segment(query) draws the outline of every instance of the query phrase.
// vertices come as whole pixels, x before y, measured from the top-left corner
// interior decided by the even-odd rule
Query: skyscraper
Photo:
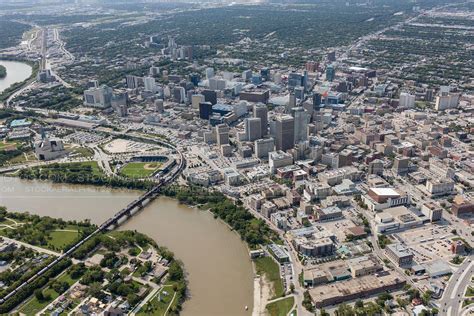
[[[262,137],[267,135],[268,133],[268,109],[266,105],[262,104],[255,104],[253,108],[253,116],[256,118],[260,118],[261,122],[261,135]]]
[[[335,77],[335,70],[334,65],[331,64],[327,66],[326,71],[326,79],[331,82],[334,81]]]
[[[289,115],[284,115],[276,118],[275,127],[276,149],[285,151],[294,147],[294,132],[295,121],[293,117]]]
[[[154,92],[156,91],[156,87],[155,78],[151,77],[145,77],[144,79],[145,91]]]
[[[291,109],[293,113],[294,119],[294,142],[296,143],[307,140],[307,130],[309,121],[309,117],[308,112],[303,109],[305,108],[299,107]]]
[[[249,141],[254,141],[257,139],[261,138],[261,119],[259,118],[246,118],[244,122],[245,126],[246,139]]]

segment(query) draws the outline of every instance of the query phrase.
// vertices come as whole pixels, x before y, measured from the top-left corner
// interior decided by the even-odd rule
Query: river
[[[12,61],[0,60],[0,64],[6,68],[7,73],[6,77],[0,80],[0,94],[6,89],[15,83],[24,81],[31,76],[32,72],[32,67],[25,63],[16,61]]]
[[[212,214],[182,205],[175,200],[161,196],[124,224],[120,229],[137,230],[155,239],[158,244],[168,247],[184,263],[189,283],[190,299],[185,302],[182,314],[186,316],[217,315],[250,315],[253,304],[253,276],[252,267],[245,244],[241,241],[238,235],[233,232],[223,223],[213,218]],[[69,220],[77,220],[90,219],[93,224],[100,224],[140,194],[136,191],[120,190],[87,186],[67,185],[0,177],[0,205],[6,206],[10,211],[25,211],[44,216],[59,217]],[[245,305],[249,307],[248,311],[243,310]]]

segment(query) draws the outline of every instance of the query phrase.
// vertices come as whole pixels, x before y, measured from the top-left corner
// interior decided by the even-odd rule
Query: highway
[[[461,315],[461,310],[462,306],[463,298],[467,285],[470,284],[472,276],[474,275],[474,264],[472,261],[472,255],[467,257],[463,263],[456,272],[452,275],[448,284],[444,291],[443,296],[440,301],[439,308],[439,315],[444,316],[454,316]]]
[[[186,162],[182,153],[172,144],[166,143],[166,146],[177,151],[179,155],[179,162],[170,168],[169,172],[151,189],[133,201],[124,208],[118,212],[112,217],[107,220],[93,232],[78,242],[67,251],[26,281],[0,299],[0,304],[3,304],[7,300],[12,297],[22,289],[33,282],[44,274],[61,261],[69,257],[80,247],[98,234],[115,227],[119,225],[121,220],[124,221],[140,210],[159,195],[160,188],[165,185],[174,181],[184,169],[186,166]]]

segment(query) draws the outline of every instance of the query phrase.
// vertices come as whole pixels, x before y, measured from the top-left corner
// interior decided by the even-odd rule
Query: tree
[[[324,308],[321,308],[320,311],[320,316],[329,316],[331,315],[327,312],[326,312]]]
[[[42,302],[45,298],[41,289],[36,289],[34,292],[34,294],[37,300],[41,302],[41,300]]]
[[[358,308],[363,308],[364,306],[364,305],[363,301],[359,299],[359,301],[358,299],[355,303],[355,307]]]
[[[294,294],[295,286],[292,282],[290,285],[290,290],[292,294],[293,292]]]
[[[355,314],[353,309],[350,305],[343,303],[342,305],[341,303],[336,311],[336,315],[339,316],[352,316]]]

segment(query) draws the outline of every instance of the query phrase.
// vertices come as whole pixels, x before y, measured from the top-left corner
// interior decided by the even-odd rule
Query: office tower
[[[163,113],[164,111],[164,103],[163,99],[157,99],[157,101],[156,99],[154,103],[155,109],[155,111],[159,113]]]
[[[302,107],[292,108],[292,110],[294,118],[294,142],[296,143],[307,140],[307,132],[309,120],[309,116],[307,112]]]
[[[409,169],[409,163],[410,159],[408,158],[402,157],[404,158],[396,157],[394,160],[393,166],[392,169],[399,175],[403,175],[408,173]]]
[[[156,85],[155,78],[151,77],[145,77],[144,79],[145,91],[152,92],[156,92]]]
[[[138,88],[139,84],[139,77],[132,75],[126,75],[126,83],[128,88],[130,89],[134,89]]]
[[[302,87],[295,87],[294,92],[295,97],[300,100],[304,100],[304,88]]]
[[[330,82],[334,81],[335,77],[335,70],[334,65],[331,64],[327,66],[326,71],[326,80],[330,81]]]
[[[305,69],[309,72],[316,72],[319,66],[319,63],[312,61],[310,61],[305,64]]]
[[[327,59],[329,62],[333,62],[336,61],[336,52],[334,51],[332,51],[327,54]]]
[[[338,167],[350,166],[352,163],[353,158],[352,155],[352,151],[348,149],[345,149],[341,151],[338,156]]]
[[[200,94],[196,94],[192,96],[192,108],[197,109],[199,109],[199,104],[206,101],[204,95]]]
[[[253,74],[251,80],[252,84],[256,85],[260,85],[262,82],[262,76],[259,74]]]
[[[292,108],[296,107],[297,102],[295,93],[290,93],[289,98],[289,100],[288,109],[292,109]]]
[[[98,88],[99,86],[99,84],[98,80],[89,80],[87,84],[87,88]]]
[[[217,124],[215,128],[216,137],[216,141],[219,146],[225,145],[229,144],[229,127],[225,124]]]
[[[434,98],[434,90],[432,89],[427,89],[425,93],[425,100],[431,102],[432,102]]]
[[[276,118],[275,126],[276,140],[276,149],[285,151],[294,147],[294,132],[295,121],[293,117],[289,115],[284,115]]]
[[[246,140],[251,141],[261,138],[261,122],[260,118],[246,118],[244,122],[245,127],[246,139]]]
[[[205,69],[206,79],[208,79],[208,80],[214,77],[215,73],[214,75],[214,69],[210,67]]]
[[[215,91],[206,89],[202,91],[202,95],[204,95],[205,99],[206,102],[210,102],[213,105],[217,104],[217,94]]]
[[[127,105],[128,103],[128,93],[126,92],[119,92],[113,94],[111,100],[111,105],[112,107],[117,106]]]
[[[293,72],[288,75],[288,87],[290,88],[294,88],[299,86],[303,86],[303,77],[302,75],[298,73]]]
[[[313,93],[313,108],[316,110],[320,108],[322,103],[322,97],[320,93]]]
[[[212,90],[224,90],[226,87],[226,80],[217,78],[213,78],[209,79],[209,88]]]
[[[373,174],[381,176],[383,175],[384,168],[383,161],[378,159],[371,161],[368,165],[368,174]]]
[[[171,37],[170,35],[168,42],[168,47],[171,48],[176,48],[177,46],[176,42],[175,41],[174,37]]]
[[[270,152],[274,151],[275,143],[274,145],[274,140],[273,138],[270,138],[266,139],[259,139],[254,142],[255,157],[259,158],[268,159],[268,156]]]
[[[149,37],[149,42],[155,44],[159,44],[160,42],[160,37],[155,35]]]
[[[405,108],[413,108],[415,105],[415,96],[405,92],[401,92],[400,95],[399,102],[399,106]]]
[[[149,71],[149,75],[151,76],[155,76],[159,75],[160,71],[160,68],[158,67],[153,67],[155,66],[151,67],[150,67]]]
[[[199,84],[200,80],[201,79],[199,74],[195,73],[194,73],[189,76],[189,79],[193,84],[196,88]]]
[[[268,81],[270,78],[270,70],[267,68],[262,68],[260,71],[261,78],[265,81]]]
[[[113,89],[105,85],[100,86],[102,87],[88,89],[84,91],[84,105],[103,109],[111,106],[111,104],[113,93]]]
[[[460,94],[458,93],[452,93],[448,92],[448,93],[445,92],[440,95],[436,96],[435,105],[435,110],[440,111],[442,111],[448,109],[457,108],[459,104]]]
[[[206,119],[207,121],[212,114],[212,103],[208,102],[203,102],[199,104],[199,117],[202,119]]]
[[[302,82],[303,92],[306,91],[308,84],[308,71],[304,70],[303,75]]]
[[[186,93],[184,88],[182,87],[174,87],[173,90],[173,98],[174,102],[180,103],[184,103],[185,99],[185,93]]]
[[[268,133],[268,109],[266,105],[262,104],[255,104],[253,108],[253,117],[258,118],[260,118],[261,122],[261,135],[262,137],[267,135]]]
[[[252,70],[246,70],[242,72],[242,78],[246,81],[250,80],[252,77]]]

